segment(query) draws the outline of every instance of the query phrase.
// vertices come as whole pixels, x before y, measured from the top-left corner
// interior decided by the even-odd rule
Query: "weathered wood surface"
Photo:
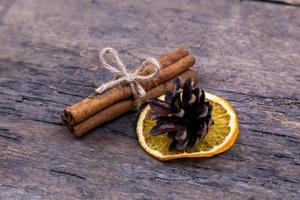
[[[300,9],[292,6],[236,0],[220,1],[216,0],[204,1],[126,1],[110,0],[104,1],[58,0],[54,1],[38,0],[0,0],[0,185],[0,199],[219,199],[299,199],[300,193],[300,20]],[[109,80],[112,76],[102,69],[94,70],[98,63],[96,52],[99,47],[110,46],[120,50],[125,63],[131,63],[134,67],[143,58],[150,55],[157,56],[175,48],[183,46],[189,48],[198,59],[197,66],[201,87],[208,91],[227,98],[237,110],[240,123],[240,134],[236,145],[224,154],[208,159],[179,160],[166,163],[159,162],[148,155],[139,147],[135,131],[135,125],[138,112],[134,111],[104,126],[98,128],[87,136],[79,140],[69,133],[62,124],[59,113],[63,108],[86,96],[92,91],[97,80]]]

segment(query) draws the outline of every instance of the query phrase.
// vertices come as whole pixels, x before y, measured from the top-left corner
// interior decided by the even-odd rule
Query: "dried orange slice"
[[[204,139],[196,144],[194,147],[186,149],[184,152],[174,152],[169,151],[169,146],[172,141],[169,137],[165,134],[154,136],[149,133],[151,129],[155,126],[155,121],[149,118],[150,108],[149,104],[144,108],[140,114],[137,124],[137,128],[136,129],[139,142],[143,149],[151,155],[159,160],[163,161],[180,158],[187,158],[210,157],[214,155],[219,154],[227,150],[232,147],[236,140],[239,132],[238,120],[235,112],[231,105],[224,99],[215,95],[205,92],[206,100],[213,106],[212,113],[212,117],[214,124],[209,129],[209,131]],[[159,98],[164,100],[164,95]]]

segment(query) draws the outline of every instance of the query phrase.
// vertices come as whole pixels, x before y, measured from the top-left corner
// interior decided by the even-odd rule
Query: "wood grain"
[[[55,1],[37,0],[0,0],[0,184],[0,199],[186,199],[298,199],[300,195],[300,77],[300,8],[276,4],[234,0],[220,1],[216,0],[204,1],[157,1],[77,0]],[[166,163],[159,162],[148,155],[139,147],[135,131],[135,125],[138,112],[134,111],[110,123],[98,128],[87,136],[79,140],[69,133],[62,124],[59,113],[65,106],[70,105],[88,95],[94,88],[94,82],[101,80],[106,81],[112,78],[104,69],[98,69],[97,48],[110,46],[119,50],[125,63],[133,68],[146,56],[157,56],[179,47],[187,47],[197,58],[197,68],[201,87],[207,91],[227,98],[237,111],[240,123],[240,134],[237,142],[232,149],[225,153],[210,159],[179,160]]]

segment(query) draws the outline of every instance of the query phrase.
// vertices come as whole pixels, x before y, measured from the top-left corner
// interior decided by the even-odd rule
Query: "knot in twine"
[[[132,73],[128,73],[126,66],[124,65],[119,57],[118,53],[115,49],[111,48],[105,48],[99,51],[99,55],[100,61],[102,63],[104,67],[117,76],[117,79],[108,82],[103,84],[94,90],[97,94],[101,94],[106,91],[115,87],[123,83],[126,83],[130,85],[135,100],[146,95],[145,89],[137,82],[140,80],[151,80],[155,78],[158,74],[160,70],[160,66],[158,61],[154,58],[150,57],[143,61],[140,67]],[[148,75],[143,76],[139,74],[146,66],[148,64],[152,64],[154,67],[154,72]],[[106,54],[110,54],[114,61],[117,65],[117,67],[115,67],[107,63],[105,57]],[[138,103],[138,107],[140,105],[139,101]]]

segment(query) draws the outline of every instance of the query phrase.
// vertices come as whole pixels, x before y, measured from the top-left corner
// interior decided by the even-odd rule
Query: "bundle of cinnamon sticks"
[[[77,137],[81,137],[96,127],[112,120],[124,114],[136,106],[131,89],[128,85],[121,85],[105,92],[99,95],[91,95],[79,102],[65,108],[61,115],[63,120],[71,132]],[[158,75],[154,80],[148,81],[138,81],[146,91],[146,96],[138,98],[139,103],[145,103],[148,98],[162,95],[167,91],[172,90],[173,79],[178,76],[183,80],[182,83],[191,76],[193,81],[197,82],[197,73],[191,69],[195,62],[195,58],[185,49],[177,49],[161,56],[157,59],[160,64],[161,69]],[[141,71],[141,75],[147,75],[153,73],[154,69],[150,63]]]

